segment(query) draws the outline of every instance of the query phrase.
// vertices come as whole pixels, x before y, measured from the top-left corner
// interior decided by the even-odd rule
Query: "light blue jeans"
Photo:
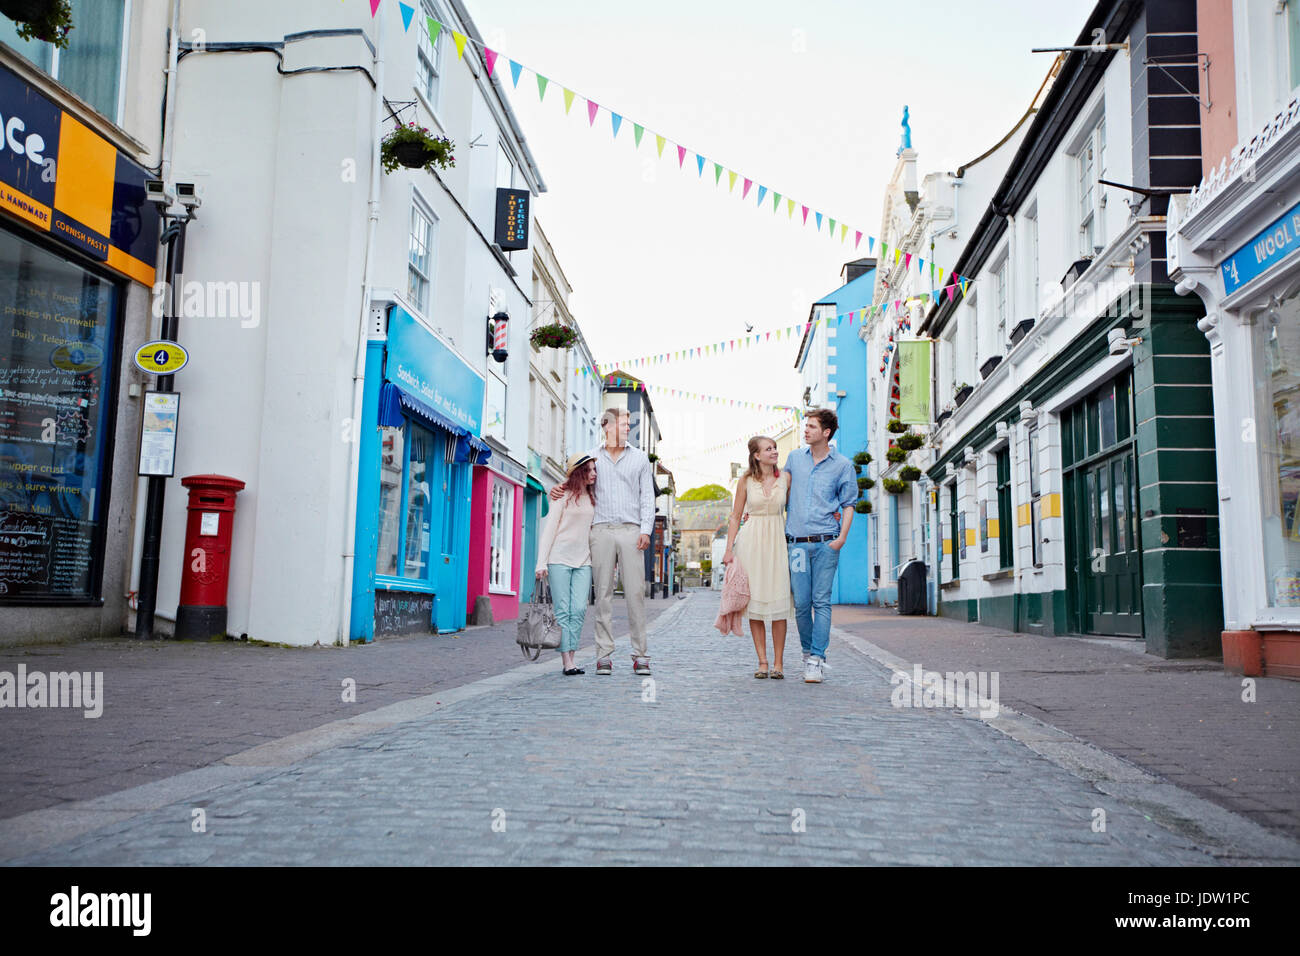
[[[828,542],[789,543],[790,579],[797,627],[803,652],[825,661],[831,623],[831,593],[838,562],[839,552],[830,548]]]
[[[561,629],[561,652],[577,651],[585,618],[592,577],[592,567],[588,565],[576,568],[558,564],[547,564],[549,583],[556,620]]]

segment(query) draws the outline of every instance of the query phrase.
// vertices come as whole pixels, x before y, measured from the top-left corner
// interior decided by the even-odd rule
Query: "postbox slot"
[[[208,504],[219,504],[224,503],[225,499],[220,497],[203,496],[199,496],[199,501]]]

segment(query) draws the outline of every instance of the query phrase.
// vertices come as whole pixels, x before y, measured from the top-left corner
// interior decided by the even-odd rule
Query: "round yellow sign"
[[[154,341],[141,346],[135,354],[134,359],[136,366],[146,373],[154,375],[167,375],[172,374],[184,367],[188,363],[189,357],[187,351],[177,343],[168,341]]]

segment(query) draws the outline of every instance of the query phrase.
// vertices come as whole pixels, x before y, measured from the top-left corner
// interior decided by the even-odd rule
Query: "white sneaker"
[[[808,652],[803,652],[802,655],[803,664],[806,666],[812,655]]]
[[[805,683],[821,683],[823,679],[821,671],[821,664],[820,659],[810,657],[805,666],[804,679]]]

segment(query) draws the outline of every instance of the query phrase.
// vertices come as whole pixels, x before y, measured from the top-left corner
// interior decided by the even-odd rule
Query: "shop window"
[[[490,589],[497,591],[511,591],[511,554],[513,527],[512,517],[513,505],[513,489],[508,483],[494,480],[492,484],[491,502],[490,565]]]
[[[997,507],[999,530],[999,567],[1003,569],[1013,567],[1013,516],[1011,506],[1011,479],[1010,452],[1008,447],[1004,447],[996,454]]]
[[[436,218],[416,195],[413,201],[411,213],[411,227],[408,258],[408,298],[411,306],[425,316],[429,316],[431,278],[433,269],[433,248]]]
[[[433,502],[432,481],[435,443],[432,433],[422,427],[411,425],[405,428],[381,427],[381,448],[378,540],[376,570],[378,574],[427,582],[430,577],[431,524]]]
[[[1290,85],[1292,89],[1300,86],[1300,3],[1295,0],[1290,0],[1286,5],[1285,11],[1289,51],[1289,75]]]
[[[444,41],[443,31],[439,32],[436,42],[431,42],[426,22],[431,17],[440,23],[446,23],[446,18],[427,0],[422,3],[422,22],[417,24],[418,40],[416,88],[424,97],[429,105],[436,109],[438,105],[438,95],[440,87],[442,56]]]
[[[964,549],[964,535],[959,541],[959,536],[963,530],[960,526],[959,517],[957,484],[955,481],[949,486],[950,510],[951,562],[951,577],[953,581],[959,579],[959,552]]]
[[[21,40],[17,34],[17,25],[7,17],[0,16],[0,41],[8,45],[88,103],[99,113],[114,122],[120,123],[119,103],[125,60],[126,0],[71,0],[74,29],[70,32],[68,48],[61,50],[46,42]]]
[[[105,540],[104,511],[110,488],[115,398],[121,288],[16,235],[0,229],[0,461],[0,603],[87,601],[100,599]]]
[[[1261,497],[1266,584],[1270,607],[1300,607],[1300,295],[1292,295],[1257,321],[1255,329],[1255,393],[1261,406],[1257,431],[1261,471]]]

